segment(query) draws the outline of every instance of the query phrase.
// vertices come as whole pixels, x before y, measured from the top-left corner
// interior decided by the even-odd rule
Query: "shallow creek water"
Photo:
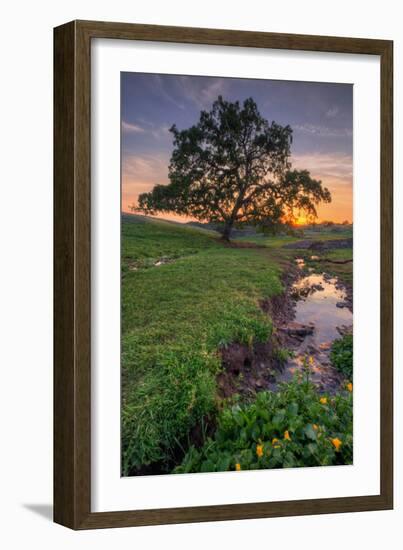
[[[303,277],[292,287],[300,297],[296,304],[295,321],[304,324],[313,324],[315,328],[311,339],[311,343],[318,345],[331,341],[340,336],[337,327],[344,325],[351,325],[353,317],[345,301],[347,297],[344,288],[339,285],[337,278],[329,278],[322,274],[311,274]],[[337,305],[346,304],[339,308]]]
[[[333,341],[340,336],[341,332],[351,329],[353,322],[353,315],[349,308],[347,293],[343,285],[341,285],[337,278],[324,274],[311,273],[307,275],[303,274],[294,284],[291,291],[296,298],[295,317],[291,325],[296,324],[310,327],[310,334],[302,336],[295,336],[292,347],[295,354],[286,364],[283,371],[277,378],[276,382],[290,380],[294,373],[302,368],[304,360],[311,356],[313,357],[313,365],[311,369],[313,382],[322,390],[331,392],[337,389],[342,381],[342,376],[330,365],[330,349]],[[302,270],[304,266],[304,260],[297,259],[296,263]]]

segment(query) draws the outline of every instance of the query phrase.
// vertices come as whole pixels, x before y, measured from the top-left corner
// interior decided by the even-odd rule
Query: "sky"
[[[185,129],[198,122],[201,110],[209,110],[218,96],[222,95],[225,100],[242,102],[250,96],[254,99],[262,116],[283,125],[289,124],[293,129],[293,142],[291,148],[292,168],[309,170],[312,177],[319,179],[332,193],[332,203],[318,206],[318,221],[331,220],[337,222],[352,221],[353,135],[353,87],[349,84],[321,83],[155,74],[133,73],[122,73],[121,82],[122,152],[122,211],[130,211],[130,204],[136,204],[138,195],[151,190],[156,183],[168,184],[168,166],[173,146],[173,137],[168,129],[174,124],[180,129]],[[190,220],[165,213],[163,217],[180,221]]]

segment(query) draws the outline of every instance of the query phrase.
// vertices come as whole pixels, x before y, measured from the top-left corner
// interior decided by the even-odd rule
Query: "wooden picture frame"
[[[393,327],[393,278],[392,194],[393,175],[393,42],[382,40],[299,35],[84,21],[73,21],[54,29],[54,349],[54,521],[73,529],[101,528],[285,516],[391,509],[393,505],[393,375],[392,371]],[[95,38],[103,38],[280,49],[362,54],[380,56],[381,72],[381,297],[381,486],[380,495],[275,502],[92,513],[90,500],[91,458],[91,390],[90,360],[91,354],[90,230],[91,210],[90,181],[90,121],[91,41]]]

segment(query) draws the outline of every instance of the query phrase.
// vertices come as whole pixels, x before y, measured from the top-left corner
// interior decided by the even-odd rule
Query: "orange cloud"
[[[332,195],[332,202],[328,204],[321,204],[318,208],[318,221],[331,220],[336,222],[353,221],[352,156],[340,154],[317,154],[296,155],[292,157],[293,168],[310,170],[312,176],[321,180],[324,186],[328,187]],[[124,158],[122,168],[122,211],[130,212],[130,205],[137,204],[139,194],[150,191],[156,183],[165,184],[169,183],[168,174],[169,154],[129,155]],[[163,218],[185,222],[191,219],[171,214],[163,214]]]
[[[308,169],[313,177],[322,181],[323,185],[330,190],[332,197],[332,202],[328,204],[321,204],[318,208],[318,221],[331,220],[336,222],[353,221],[353,160],[351,155],[336,153],[332,154],[328,153],[324,154],[318,153],[292,156],[293,166],[298,169]]]

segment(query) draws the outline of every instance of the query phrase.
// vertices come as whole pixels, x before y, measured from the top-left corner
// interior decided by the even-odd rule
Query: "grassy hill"
[[[270,260],[267,249],[227,247],[210,231],[140,216],[124,216],[122,220],[122,367],[123,389],[122,417],[123,443],[123,473],[147,472],[157,462],[160,469],[171,468],[171,459],[179,447],[186,446],[186,438],[191,430],[216,409],[216,376],[220,368],[219,347],[235,341],[250,344],[256,341],[266,341],[270,335],[271,321],[258,307],[258,301],[281,291],[280,268],[276,262]]]

